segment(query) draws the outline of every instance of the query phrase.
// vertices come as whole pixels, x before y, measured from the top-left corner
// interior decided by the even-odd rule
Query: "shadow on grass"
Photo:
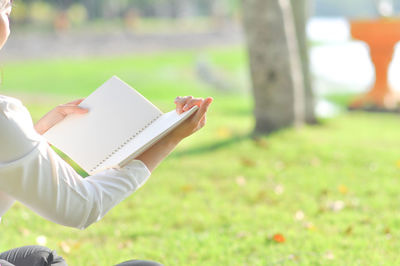
[[[179,158],[185,156],[196,155],[200,154],[207,153],[231,146],[236,144],[245,140],[254,139],[254,135],[250,134],[246,134],[244,135],[240,135],[231,137],[231,138],[220,141],[203,146],[186,150],[182,151],[178,151],[170,155],[174,158]]]
[[[126,236],[128,240],[135,240],[139,238],[146,237],[146,238],[151,237],[160,237],[160,233],[156,231],[144,231],[142,232],[138,232],[129,234]]]
[[[196,155],[208,153],[237,144],[240,142],[247,140],[251,140],[258,146],[264,148],[267,146],[265,138],[270,138],[276,135],[282,134],[282,132],[289,130],[293,130],[293,128],[283,128],[279,130],[272,132],[268,134],[264,134],[253,132],[241,135],[237,135],[229,138],[202,146],[191,148],[185,150],[173,152],[169,157],[178,158],[185,156]],[[307,125],[310,127],[316,128],[325,126],[332,120],[328,119],[325,120],[319,119],[313,124]]]

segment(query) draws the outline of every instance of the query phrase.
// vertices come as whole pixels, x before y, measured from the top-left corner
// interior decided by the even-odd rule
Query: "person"
[[[213,99],[209,98],[177,97],[175,101],[177,113],[181,113],[196,105],[200,106],[198,111],[170,133],[125,166],[105,170],[94,175],[83,178],[69,165],[54,152],[42,135],[50,128],[71,114],[83,114],[89,111],[79,107],[80,99],[57,107],[48,113],[34,125],[29,113],[19,100],[9,97],[0,95],[0,217],[11,207],[14,201],[20,202],[46,219],[61,225],[83,229],[100,220],[108,211],[143,185],[160,162],[177,146],[180,141],[189,136],[204,126],[206,122],[206,113]],[[27,246],[13,249],[0,253],[0,265],[34,266],[45,265],[66,265],[64,259],[48,248],[40,246]],[[11,0],[0,0],[0,48],[4,45],[10,33],[9,24],[9,18],[12,8]],[[149,261],[131,260],[118,265],[131,265],[142,266],[161,265],[158,263]]]

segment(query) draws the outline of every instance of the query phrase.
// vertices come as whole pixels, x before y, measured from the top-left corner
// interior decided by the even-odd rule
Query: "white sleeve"
[[[15,200],[4,193],[0,191],[0,219],[1,221],[1,216],[12,206],[15,201]]]
[[[11,149],[6,154],[3,149],[3,157],[8,157],[6,161],[0,159],[0,191],[11,198],[19,201],[40,215],[49,220],[62,225],[83,229],[102,218],[108,211],[144,184],[150,175],[149,169],[140,161],[134,160],[123,168],[105,170],[95,175],[83,178],[69,165],[52,150],[44,139],[39,136],[32,138],[26,138],[24,126],[19,126],[18,119],[14,120],[7,123],[3,120],[0,124],[1,129],[13,124],[14,134],[3,134],[0,130],[0,143],[23,143],[15,154]]]

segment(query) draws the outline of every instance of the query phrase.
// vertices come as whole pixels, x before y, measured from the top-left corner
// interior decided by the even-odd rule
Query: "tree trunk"
[[[305,120],[307,112],[305,106],[311,103],[305,100],[308,96],[305,89],[307,81],[303,71],[303,67],[301,58],[299,54],[301,49],[297,37],[296,25],[292,7],[289,0],[243,0],[244,25],[247,36],[253,91],[255,103],[254,112],[256,120],[255,133],[260,134],[269,133],[285,127],[296,125],[301,125]]]
[[[247,36],[248,47],[254,99],[254,113],[256,120],[255,133],[268,133],[293,124],[294,118],[294,99],[290,69],[290,65],[286,40],[284,33],[283,16],[279,4],[277,0],[243,0],[243,4],[244,24]]]
[[[291,0],[294,16],[297,34],[298,43],[300,56],[302,65],[302,70],[304,77],[305,101],[305,122],[309,124],[313,124],[317,123],[314,110],[315,108],[315,103],[313,93],[313,88],[311,75],[310,71],[309,56],[309,52],[308,41],[306,31],[307,22],[310,14],[310,10],[309,1],[305,0]]]

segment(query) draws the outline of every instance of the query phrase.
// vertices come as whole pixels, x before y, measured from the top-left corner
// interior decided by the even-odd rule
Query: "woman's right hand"
[[[55,108],[49,112],[36,123],[34,127],[38,133],[42,135],[52,127],[63,120],[66,116],[73,114],[84,114],[88,112],[88,110],[78,106],[84,99],[80,99],[68,103],[66,104],[60,105]]]

